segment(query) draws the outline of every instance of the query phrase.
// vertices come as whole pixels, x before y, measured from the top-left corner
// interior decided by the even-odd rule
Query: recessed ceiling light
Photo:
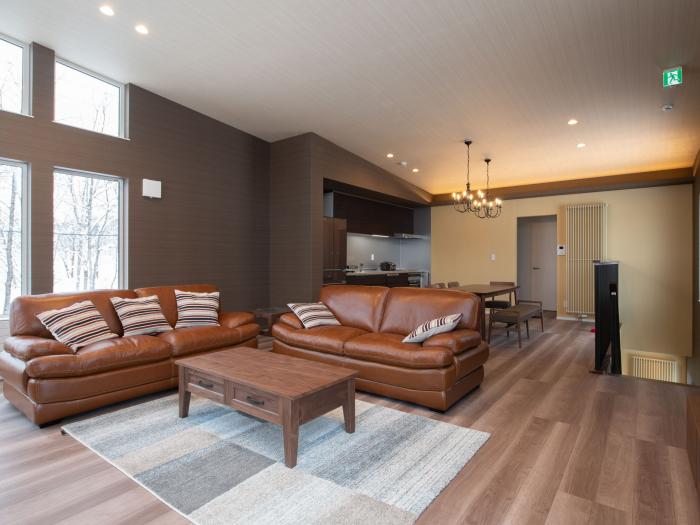
[[[567,124],[571,126],[578,124],[578,120],[573,118],[568,120]]]
[[[99,7],[100,12],[105,15],[108,16],[114,16],[115,13],[113,9],[110,5],[103,5]]]
[[[413,168],[412,171],[414,173],[418,173],[419,171],[419,169],[417,168]]]
[[[408,164],[408,162],[404,160],[403,160],[399,162],[400,165],[404,167],[406,167]]]
[[[579,143],[575,146],[580,149],[581,148],[587,147],[585,143]]]
[[[666,104],[662,106],[661,105],[661,110],[665,112],[668,112],[673,110],[673,104]]]
[[[134,28],[137,33],[144,35],[150,34],[149,33],[148,27],[143,24],[137,24]]]
[[[387,152],[386,157],[392,159],[390,158],[394,158],[394,154],[392,153],[388,153]]]

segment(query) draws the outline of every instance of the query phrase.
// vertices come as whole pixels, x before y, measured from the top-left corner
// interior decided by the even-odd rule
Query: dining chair
[[[460,286],[460,283],[457,281],[452,281],[447,283],[447,288],[455,288]]]
[[[517,304],[517,292],[508,292],[508,300],[502,299],[494,299],[486,300],[484,304],[485,308],[489,310],[490,313],[497,309],[502,309],[510,307],[513,303],[513,298]],[[489,285],[515,286],[515,282],[503,281],[490,281]]]
[[[530,339],[529,326],[529,319],[534,318],[539,318],[541,322],[541,329],[544,333],[544,318],[542,301],[530,300],[518,300],[516,304],[503,309],[496,309],[489,315],[488,332],[487,342],[491,343],[491,334],[493,329],[494,323],[502,323],[505,325],[506,335],[507,338],[511,329],[513,329],[517,332],[518,348],[522,348],[521,324],[525,324],[527,338]]]
[[[430,288],[443,289],[447,288],[446,287],[446,284],[444,283],[431,283]]]

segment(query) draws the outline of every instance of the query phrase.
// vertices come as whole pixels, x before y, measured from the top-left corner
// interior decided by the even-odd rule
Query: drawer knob
[[[198,382],[199,386],[209,389],[213,388],[214,386],[214,384],[213,383],[209,383],[202,380],[199,380]]]
[[[264,404],[264,400],[261,400],[254,397],[250,395],[247,395],[245,400],[254,405],[255,405],[259,406]]]

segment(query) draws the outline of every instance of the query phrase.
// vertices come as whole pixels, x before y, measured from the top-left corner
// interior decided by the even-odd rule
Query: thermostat
[[[142,194],[144,197],[161,199],[161,181],[146,179],[142,179]]]

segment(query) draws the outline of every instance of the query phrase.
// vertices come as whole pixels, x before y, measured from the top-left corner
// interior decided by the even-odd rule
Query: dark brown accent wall
[[[313,133],[307,133],[271,144],[270,175],[271,191],[270,212],[270,304],[279,305],[291,302],[310,301],[318,299],[322,279],[323,193],[324,179],[362,187],[368,190],[424,206],[430,202],[430,194],[383,169]]]
[[[693,173],[694,177],[693,184],[693,271],[693,295],[692,318],[693,322],[692,331],[692,355],[687,361],[687,380],[689,384],[700,385],[700,268],[700,150],[694,162]]]
[[[54,166],[121,176],[126,181],[128,194],[128,285],[132,287],[189,282],[210,282],[220,286],[224,308],[247,309],[267,305],[269,296],[269,219],[267,201],[269,189],[269,143],[133,85],[128,86],[129,116],[129,141],[58,124],[53,122],[54,51],[33,43],[32,118],[0,111],[0,156],[29,163],[31,171],[31,287],[33,293],[51,292],[52,288],[52,195]],[[163,185],[163,198],[158,201],[141,197],[142,178],[161,180]]]
[[[693,173],[691,167],[672,169],[587,178],[495,188],[494,195],[504,200],[508,200],[546,196],[595,192],[683,184],[687,184],[693,182]],[[452,205],[452,197],[451,193],[433,195],[432,205]]]

